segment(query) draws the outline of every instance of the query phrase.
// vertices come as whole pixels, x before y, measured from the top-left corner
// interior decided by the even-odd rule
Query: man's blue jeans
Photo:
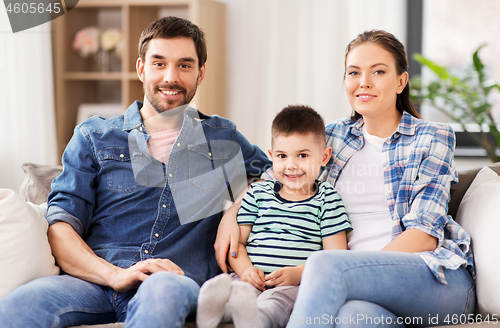
[[[124,321],[127,328],[183,327],[186,318],[195,314],[199,288],[198,284],[189,278],[164,271],[153,274],[142,283],[137,291],[118,293],[111,289],[96,285],[68,275],[43,277],[23,285],[0,301],[0,315],[2,326],[13,328],[48,328],[63,327]]]
[[[312,254],[306,262],[296,302],[287,327],[291,328],[302,327],[374,327],[395,326],[399,327],[412,326],[428,327],[434,325],[444,325],[448,319],[451,324],[458,319],[458,323],[471,319],[474,312],[475,300],[475,286],[469,271],[464,267],[454,270],[445,270],[446,284],[441,284],[418,254],[380,251],[376,252],[350,251],[319,251]]]

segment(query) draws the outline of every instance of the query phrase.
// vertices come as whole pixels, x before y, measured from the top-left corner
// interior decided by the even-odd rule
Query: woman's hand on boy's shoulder
[[[301,283],[301,278],[304,266],[305,264],[293,267],[285,267],[277,270],[271,273],[265,277],[265,283],[267,287],[286,286],[297,286]]]

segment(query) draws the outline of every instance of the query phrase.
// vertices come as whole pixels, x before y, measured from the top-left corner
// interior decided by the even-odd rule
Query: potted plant
[[[444,114],[452,120],[460,124],[464,131],[479,145],[485,149],[488,157],[494,162],[500,161],[500,157],[497,153],[497,149],[500,145],[500,134],[499,129],[492,114],[492,108],[496,98],[492,90],[500,91],[500,85],[486,78],[484,71],[484,66],[478,55],[479,51],[485,45],[481,45],[474,53],[472,57],[472,63],[459,74],[453,74],[446,68],[419,54],[414,55],[415,60],[425,67],[429,68],[438,78],[424,86],[420,77],[413,78],[410,83],[412,100],[418,105],[427,103]],[[471,131],[470,126],[471,122],[477,128],[479,128],[479,132]]]

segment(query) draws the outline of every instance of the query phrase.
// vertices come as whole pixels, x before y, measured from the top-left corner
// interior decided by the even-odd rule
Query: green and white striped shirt
[[[309,255],[314,251],[322,249],[322,239],[345,230],[351,230],[351,226],[348,220],[344,206],[336,191],[328,182],[317,182],[317,193],[308,199],[301,201],[289,201],[278,195],[282,185],[276,180],[268,180],[260,182],[253,183],[242,201],[237,220],[239,225],[252,225],[252,230],[247,241],[246,250],[253,265],[261,269],[267,274],[286,266],[296,266],[304,263]]]

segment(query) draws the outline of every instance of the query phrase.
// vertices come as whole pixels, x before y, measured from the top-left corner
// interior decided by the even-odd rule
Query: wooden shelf
[[[101,80],[103,81],[108,80],[121,80],[123,77],[125,75],[119,72],[72,72],[70,73],[65,73],[64,75],[64,79],[69,80],[73,80],[77,81],[80,80],[84,81]]]
[[[125,73],[125,78],[128,80],[135,81],[139,81],[139,77],[136,72],[128,72],[130,73]]]
[[[143,99],[142,84],[134,70],[138,56],[137,46],[140,34],[151,22],[161,17],[170,15],[189,19],[205,32],[208,46],[207,74],[194,99],[199,109],[204,113],[209,115],[216,114],[225,115],[225,94],[226,54],[225,41],[226,37],[225,16],[225,3],[210,0],[87,0],[79,2],[75,8],[52,22],[54,35],[53,43],[56,105],[56,119],[58,150],[61,155],[72,135],[79,106],[85,103],[107,103],[120,104],[124,111],[134,101]],[[96,26],[103,30],[110,28],[117,28],[121,30],[124,42],[124,50],[121,56],[112,55],[110,59],[112,69],[108,72],[96,72],[96,60],[92,58],[82,58],[71,48],[76,32],[88,26]]]

